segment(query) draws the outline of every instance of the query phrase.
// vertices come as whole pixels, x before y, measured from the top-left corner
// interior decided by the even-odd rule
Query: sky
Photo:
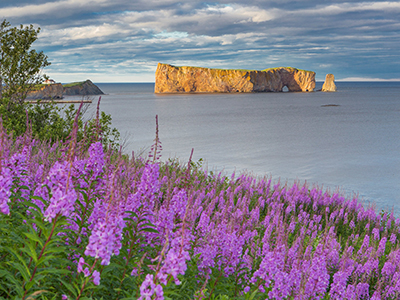
[[[15,26],[32,24],[42,29],[33,48],[46,54],[51,64],[43,72],[58,82],[69,82],[90,79],[95,82],[154,82],[154,75],[158,62],[179,66],[183,65],[214,68],[263,70],[267,68],[286,66],[315,71],[317,81],[323,81],[327,73],[334,73],[336,81],[376,81],[381,80],[400,81],[400,1],[275,0],[217,1],[213,2],[162,0],[0,0],[0,20],[5,19]]]

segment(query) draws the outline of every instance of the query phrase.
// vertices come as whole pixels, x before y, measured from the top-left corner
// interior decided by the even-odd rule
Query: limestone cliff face
[[[40,99],[44,100],[61,99],[63,98],[63,87],[61,83],[56,83],[54,84],[50,84],[41,86],[41,87],[36,90],[29,92],[26,99],[31,100],[35,100]]]
[[[194,67],[177,67],[167,64],[158,63],[155,79],[155,93],[201,93],[224,92],[228,93],[237,92],[245,93],[250,92],[281,92],[285,86],[292,92],[309,92],[314,91],[315,85],[315,72],[300,70],[293,68],[281,68],[267,69],[262,71],[244,70],[225,70]]]
[[[322,87],[321,91],[326,92],[336,92],[337,90],[337,88],[334,82],[334,75],[332,74],[327,74],[326,77],[325,81]]]
[[[83,82],[79,82],[75,84],[71,84],[64,86],[64,90],[62,94],[70,96],[77,95],[99,95],[104,94],[98,87],[89,80],[87,80]]]

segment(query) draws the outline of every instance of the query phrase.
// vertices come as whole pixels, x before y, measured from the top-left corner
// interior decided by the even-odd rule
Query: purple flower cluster
[[[50,190],[50,195],[48,195],[48,200],[49,204],[44,213],[44,217],[50,222],[58,215],[66,216],[70,216],[74,210],[74,204],[77,198],[77,195],[74,188],[72,181],[70,164],[66,161],[62,163],[56,162],[52,167],[49,172],[47,178],[44,183]]]
[[[196,282],[196,296],[221,290],[214,287],[223,281],[232,285],[231,298],[239,297],[241,293],[261,293],[265,299],[398,299],[400,295],[400,252],[399,248],[400,220],[388,213],[379,215],[371,208],[364,208],[357,199],[346,199],[342,194],[325,191],[318,187],[297,182],[292,185],[275,182],[268,178],[256,178],[245,174],[228,178],[220,174],[211,174],[199,169],[185,169],[174,162],[158,163],[158,151],[154,160],[130,159],[109,151],[104,152],[101,143],[93,143],[87,152],[77,149],[73,157],[67,158],[60,145],[53,146],[51,156],[48,147],[32,142],[28,145],[18,144],[13,148],[7,140],[1,143],[8,149],[2,149],[0,176],[0,209],[2,214],[13,215],[13,206],[10,199],[26,198],[38,205],[45,219],[51,222],[59,215],[67,218],[69,232],[60,236],[71,249],[67,256],[77,264],[75,272],[92,285],[101,285],[113,262],[122,262],[123,275],[130,274],[136,278],[136,295],[140,299],[163,299],[167,292],[185,285],[180,283]],[[18,185],[27,186],[28,190],[21,190]],[[118,282],[121,286],[130,280],[122,280]]]
[[[148,274],[142,284],[140,288],[140,294],[141,296],[137,299],[140,300],[153,300],[151,299],[158,300],[164,300],[164,296],[162,287],[160,284],[156,284],[154,283],[154,279],[152,274]]]
[[[184,275],[187,268],[186,261],[191,259],[190,258],[188,251],[171,248],[168,252],[166,256],[162,266],[157,274],[156,278],[163,284],[166,285],[168,277],[171,276],[174,280],[176,285],[182,284],[178,278],[178,274]]]
[[[190,260],[189,252],[185,248],[185,241],[181,238],[176,238],[171,242],[171,246],[164,258],[163,254],[159,257],[162,259],[161,264],[157,270],[155,276],[151,274],[147,274],[145,280],[142,284],[140,288],[141,296],[139,299],[152,299],[153,295],[155,299],[164,300],[163,289],[162,285],[166,286],[171,278],[176,285],[180,285],[181,281],[179,280],[178,275],[184,275],[187,269],[186,261]]]
[[[8,204],[10,201],[11,191],[12,181],[11,170],[3,166],[1,169],[0,178],[0,209],[1,213],[8,215],[10,214],[10,212]]]
[[[93,272],[91,272],[88,265],[85,261],[84,258],[81,257],[79,260],[77,267],[77,272],[79,273],[83,272],[83,273],[85,277],[90,277],[88,276],[92,275],[93,284],[98,285],[100,284],[100,274],[97,270],[93,270]],[[86,264],[86,268],[85,266]]]
[[[121,244],[122,234],[122,230],[124,226],[124,222],[120,216],[113,216],[111,213],[108,217],[103,220],[97,222],[93,229],[89,238],[89,244],[86,246],[85,255],[101,259],[101,265],[108,265],[110,261],[112,255],[119,255],[119,250],[122,246]]]

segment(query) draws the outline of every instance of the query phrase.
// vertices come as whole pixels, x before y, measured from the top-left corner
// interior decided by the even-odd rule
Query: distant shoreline
[[[57,103],[55,104],[62,103],[92,103],[92,100],[29,100],[24,102],[31,103]]]

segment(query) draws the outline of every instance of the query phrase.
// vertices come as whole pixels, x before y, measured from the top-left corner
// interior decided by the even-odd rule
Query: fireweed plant
[[[341,195],[296,182],[292,185],[271,182],[271,178],[258,178],[245,174],[229,177],[202,170],[201,163],[188,162],[185,166],[175,161],[160,162],[161,143],[157,134],[149,157],[128,157],[111,149],[105,149],[100,141],[93,141],[89,148],[81,146],[73,132],[68,142],[51,144],[33,139],[29,132],[15,139],[8,135],[0,123],[0,299],[286,299],[400,299],[400,277],[399,220],[391,213],[383,212],[378,215],[372,207],[364,208],[356,198],[348,199]]]

